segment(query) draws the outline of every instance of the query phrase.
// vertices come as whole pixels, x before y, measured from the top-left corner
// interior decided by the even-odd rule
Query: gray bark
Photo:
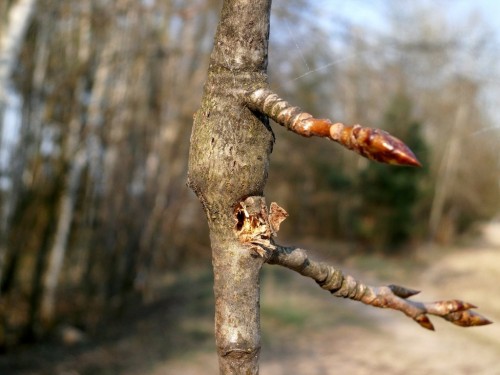
[[[21,48],[22,42],[37,0],[19,0],[10,7],[8,15],[8,21],[5,27],[0,30],[0,110],[4,107],[6,98],[7,84],[13,69],[18,53]]]
[[[0,147],[3,147],[3,128],[4,114],[6,106],[9,81],[22,45],[22,41],[24,37],[36,4],[36,0],[19,0],[11,5],[9,9],[6,24],[0,30]],[[6,241],[10,211],[5,202],[0,202],[0,280],[3,280],[4,264],[7,250],[6,245]],[[11,198],[10,207],[14,206]]]
[[[259,285],[259,273],[264,260],[240,242],[235,234],[236,219],[235,211],[241,201],[250,196],[262,199],[274,137],[267,120],[256,116],[244,104],[244,93],[267,85],[267,52],[269,33],[269,19],[271,0],[225,0],[220,22],[217,30],[201,107],[195,114],[191,142],[188,183],[202,202],[209,224],[213,260],[214,276],[216,342],[218,351],[221,374],[257,374],[260,348]]]

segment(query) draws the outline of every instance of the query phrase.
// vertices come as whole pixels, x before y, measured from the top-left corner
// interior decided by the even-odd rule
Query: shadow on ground
[[[129,306],[124,314],[113,321],[105,322],[97,334],[83,343],[70,347],[54,340],[28,347],[17,348],[0,357],[0,374],[19,375],[55,375],[59,374],[86,375],[137,374],[147,374],[161,361],[167,361],[172,358],[183,358],[194,352],[212,351],[213,345],[213,311],[212,274],[210,269],[206,268],[178,276],[175,281],[162,289],[158,300],[152,304]]]

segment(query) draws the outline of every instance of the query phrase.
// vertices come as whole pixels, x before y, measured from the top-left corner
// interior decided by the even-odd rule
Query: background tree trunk
[[[8,83],[15,65],[17,57],[21,48],[23,39],[36,4],[36,0],[19,0],[8,7],[7,3],[0,7],[0,11],[8,11],[7,21],[5,25],[2,24],[2,20],[0,18],[0,149],[3,145],[3,123],[9,86]],[[0,196],[0,281],[3,277],[4,267],[4,261],[6,253],[6,242],[9,212],[5,204],[1,200],[4,196]],[[0,178],[4,172],[0,170]]]

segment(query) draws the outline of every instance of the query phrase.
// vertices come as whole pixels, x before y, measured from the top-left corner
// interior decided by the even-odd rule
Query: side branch
[[[486,318],[470,309],[477,307],[469,303],[458,300],[439,301],[426,303],[410,300],[408,298],[419,293],[418,291],[395,285],[391,285],[380,287],[367,286],[357,281],[351,276],[344,276],[342,272],[327,264],[309,259],[306,251],[296,247],[285,247],[277,245],[275,249],[268,252],[269,256],[268,263],[284,266],[316,281],[322,288],[331,292],[334,296],[347,298],[365,303],[372,306],[383,308],[388,308],[400,311],[415,321],[425,329],[435,330],[427,315],[433,315],[438,316],[452,323],[463,327],[487,325],[493,323]]]
[[[341,123],[333,123],[327,119],[317,119],[307,112],[303,112],[300,108],[291,105],[267,88],[261,88],[247,94],[245,98],[248,107],[267,116],[279,124],[296,133],[305,137],[316,136],[328,138],[369,159],[384,163],[396,165],[417,166],[422,166],[413,153],[402,141],[383,130],[363,127],[359,125],[347,126]]]

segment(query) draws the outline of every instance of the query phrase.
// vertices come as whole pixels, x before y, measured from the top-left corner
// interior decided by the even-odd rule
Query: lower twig
[[[274,244],[276,248],[268,252],[267,263],[284,266],[316,281],[322,288],[331,292],[334,296],[347,298],[365,303],[372,306],[391,309],[400,311],[415,321],[422,327],[434,331],[434,327],[427,315],[433,315],[438,316],[452,323],[463,327],[487,325],[493,322],[470,309],[477,307],[469,303],[458,300],[450,300],[431,302],[420,302],[407,299],[419,293],[419,291],[395,285],[376,287],[365,285],[359,282],[352,277],[343,275],[342,271],[322,262],[317,262],[309,258],[305,250],[297,247],[285,247]]]

